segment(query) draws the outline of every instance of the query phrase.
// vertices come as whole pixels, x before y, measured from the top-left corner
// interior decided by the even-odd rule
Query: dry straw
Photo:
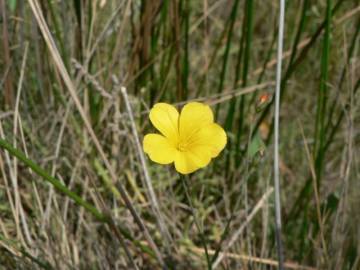
[[[279,167],[279,122],[280,100],[281,78],[282,59],[283,49],[284,20],[285,14],[285,0],[280,0],[279,26],[278,31],[278,39],[277,60],[276,79],[275,102],[274,127],[274,176],[275,198],[275,206],[276,222],[275,226],[276,230],[276,236],[278,256],[278,261],[279,269],[282,270],[283,269],[284,259],[283,249],[281,237],[281,211],[280,190]]]

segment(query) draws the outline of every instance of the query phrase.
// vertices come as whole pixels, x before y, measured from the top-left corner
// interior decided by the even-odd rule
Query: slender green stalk
[[[307,15],[306,14],[310,5],[309,0],[304,0],[303,3],[302,11],[299,24],[295,38],[292,48],[291,54],[288,66],[289,67],[293,64],[297,51],[297,47],[300,41],[301,35],[304,31],[306,29],[304,29],[306,22]]]
[[[225,50],[223,57],[223,61],[222,68],[220,76],[220,79],[217,91],[218,95],[223,90],[225,78],[227,70],[228,62],[228,58],[230,50],[232,43],[233,29],[236,19],[238,9],[239,1],[240,0],[235,0],[234,5],[233,3],[232,11],[229,18],[229,26],[227,40]],[[216,116],[218,115],[219,109],[219,104],[216,108]]]
[[[183,48],[184,54],[183,52],[182,67],[182,83],[184,99],[186,100],[188,97],[188,79],[190,71],[189,54],[189,35],[190,15],[190,0],[186,0],[185,3],[185,7],[183,12],[183,16],[185,21],[184,24],[185,24],[184,31],[184,39]]]
[[[244,59],[242,75],[242,86],[246,88],[247,84],[248,75],[250,60],[250,52],[252,43],[252,39],[253,11],[254,11],[253,6],[253,0],[247,0],[246,3],[246,32],[242,34],[246,34],[245,44]],[[240,105],[239,110],[240,110],[238,127],[237,131],[236,140],[236,147],[235,145],[236,153],[236,165],[238,166],[240,163],[239,155],[240,147],[240,138],[243,132],[244,119],[245,107],[245,95],[242,95],[240,99]]]
[[[37,174],[45,180],[54,186],[56,189],[75,201],[79,205],[83,207],[88,211],[94,215],[99,221],[106,222],[108,221],[108,217],[102,213],[92,205],[84,200],[78,195],[70,190],[57,179],[53,177],[48,173],[40,167],[33,161],[25,156],[21,151],[15,148],[8,142],[0,138],[0,147],[6,150],[12,155],[16,157],[30,168]]]
[[[239,40],[239,50],[237,57],[237,61],[235,69],[235,77],[233,85],[233,87],[235,90],[238,86],[238,81],[240,80],[243,51],[244,46],[243,45],[244,35],[242,34],[240,39]],[[235,97],[234,96],[231,100],[228,110],[226,119],[225,124],[225,130],[228,131],[232,131],[234,121],[235,113],[235,109],[237,106],[237,100],[239,100]],[[245,27],[246,26],[242,27],[245,28]],[[245,30],[241,31],[244,32],[244,31]]]
[[[247,0],[246,3],[246,10],[245,15],[243,21],[243,26],[241,32],[241,37],[239,41],[239,50],[235,70],[235,79],[233,84],[233,88],[236,89],[239,83],[239,79],[241,75],[241,66],[243,66],[242,79],[242,86],[245,87],[247,83],[248,72],[249,68],[250,53],[250,49],[252,36],[253,6],[253,0]],[[226,157],[226,176],[228,176],[229,169],[231,156],[231,151],[235,145],[235,149],[236,165],[238,166],[240,162],[238,158],[240,149],[239,146],[243,123],[244,113],[245,98],[243,95],[240,99],[240,108],[239,125],[237,128],[237,135],[234,139],[230,138],[228,143],[228,147],[229,151]],[[238,106],[238,98],[233,97],[230,103],[227,114],[226,119],[225,126],[225,130],[231,132],[233,128],[234,122],[236,115],[235,113]],[[245,53],[244,59],[242,58]]]
[[[263,63],[262,67],[262,71],[259,75],[258,79],[257,80],[257,84],[260,84],[262,81],[266,71],[266,67],[270,61],[273,53],[273,49],[276,43],[277,32],[278,31],[274,30],[273,37],[266,55],[265,60]],[[251,104],[253,103],[256,95],[256,93],[254,93],[253,97],[251,100]]]
[[[225,24],[224,29],[215,44],[215,47],[209,61],[208,62],[207,70],[209,70],[213,65],[215,61],[216,57],[220,50],[223,44],[223,40],[225,39],[227,34],[229,34],[229,30],[228,30],[232,23],[235,17],[231,16],[235,11],[233,7],[232,9],[232,13],[227,20]],[[199,84],[198,89],[196,92],[196,96],[198,96],[202,93],[204,85],[207,79],[208,75],[207,71],[202,77]],[[223,89],[219,87],[218,86],[218,91],[222,91]],[[224,56],[225,58],[226,50],[223,57],[223,61],[225,60]],[[227,66],[223,63],[222,67]],[[223,67],[221,72],[223,72],[224,68]],[[221,84],[221,79],[220,82]]]
[[[239,51],[237,57],[237,61],[235,69],[235,79],[233,84],[233,88],[236,89],[240,77],[241,71],[241,66],[243,51],[243,45],[245,24],[243,24],[243,29],[241,34],[241,38],[239,40]],[[227,132],[231,132],[233,128],[233,126],[235,115],[235,108],[237,107],[237,103],[238,99],[234,96],[231,100],[228,110],[225,122],[225,129]],[[228,146],[227,146],[229,150],[227,154],[226,155],[226,164],[225,162],[226,170],[226,177],[228,177],[231,157],[232,157],[231,150],[233,147],[234,142],[232,138],[229,138],[228,142]],[[221,88],[217,90],[221,91]]]
[[[311,37],[309,42],[302,50],[293,62],[293,64],[288,66],[284,75],[281,82],[281,94],[280,98],[282,98],[286,92],[286,88],[287,82],[295,71],[298,66],[305,60],[307,55],[309,51],[314,45],[320,36],[324,28],[326,23],[326,18]],[[268,115],[271,108],[275,100],[272,100],[263,111],[261,115],[258,119],[255,126],[254,131],[255,135],[260,125],[263,121]],[[337,13],[344,2],[343,0],[338,0],[333,9],[332,10],[332,16]],[[273,130],[273,122],[270,129]],[[268,143],[270,139],[270,135],[268,139]]]
[[[206,260],[207,262],[208,270],[211,270],[212,268],[212,264],[210,256],[208,251],[206,238],[203,231],[200,226],[200,225],[196,216],[195,209],[193,206],[193,205],[190,193],[186,181],[185,176],[179,174],[181,182],[182,182],[183,188],[185,192],[186,197],[194,219],[194,222],[200,235],[201,241],[204,248]]]
[[[347,54],[347,60],[345,64],[344,65],[341,75],[338,86],[338,91],[337,95],[332,104],[329,108],[328,118],[326,126],[326,133],[329,134],[328,132],[330,128],[333,121],[333,116],[335,112],[335,108],[336,108],[339,101],[338,95],[340,94],[340,90],[344,81],[346,73],[347,73],[350,62],[354,54],[355,48],[358,43],[358,38],[360,31],[360,17],[359,17],[355,26],[356,31],[353,36],[349,50]],[[328,145],[329,139],[328,139],[324,146],[324,150],[326,151],[328,147]],[[344,115],[344,110],[341,110],[341,114],[339,115]],[[340,123],[342,119],[342,117],[341,116],[340,119]],[[354,90],[356,91],[356,86]]]
[[[311,194],[312,189],[311,180],[312,182],[311,175],[307,180],[296,199],[295,200],[293,205],[288,215],[287,221],[288,220],[290,221],[295,219],[295,217],[299,216],[301,211],[306,212],[307,212],[308,206],[310,200],[307,199]],[[334,136],[337,130],[339,130],[340,125],[343,118],[345,114],[344,110],[341,110],[341,112],[336,121],[332,129],[328,133],[330,134],[327,139],[324,146],[324,150],[325,152],[334,141]],[[352,90],[355,95],[357,91],[360,87],[360,78],[355,85],[354,89]],[[304,235],[306,234],[306,230],[302,230],[301,234]],[[286,231],[288,231],[289,227],[290,227],[287,222],[287,227]],[[317,230],[316,226],[314,230]],[[306,219],[306,217],[303,218]]]
[[[288,215],[288,219],[289,221],[293,219],[297,216],[299,216],[299,212],[307,208],[304,206],[309,203],[309,199],[308,199],[311,194],[312,188],[311,182],[311,178],[308,179],[302,188],[295,200]],[[290,77],[293,72],[295,68],[305,57],[310,48],[311,48],[322,32],[325,27],[326,23],[326,17],[325,19],[311,38],[309,43],[301,52],[294,62],[292,66],[288,68],[283,80]],[[344,2],[343,0],[338,0],[333,8],[331,12],[331,17],[339,10],[341,6]],[[325,143],[323,151],[327,148]],[[318,159],[319,155],[315,158]],[[319,163],[316,160],[315,163]],[[330,136],[331,138],[331,131]],[[283,94],[284,90],[282,93]]]
[[[315,167],[316,177],[318,186],[320,185],[323,168],[323,164],[325,152],[324,150],[325,138],[325,123],[327,99],[328,92],[327,88],[328,78],[328,71],[330,52],[330,41],[331,9],[331,0],[327,0],[325,31],[323,43],[322,55],[321,64],[321,74],[319,94],[318,100],[316,121],[315,134],[315,138],[314,151],[317,155]]]
[[[182,77],[181,60],[180,62],[182,54],[181,45],[181,41],[180,39],[181,35],[180,28],[181,30],[180,17],[180,4],[178,1],[174,1],[170,3],[172,3],[173,19],[173,30],[174,34],[173,37],[175,45],[176,50],[175,59],[175,71],[176,77],[177,95],[177,99],[179,102],[184,100],[184,95],[182,81]]]
[[[332,129],[329,133],[330,134],[328,138],[325,143],[324,147],[324,151],[326,151],[329,147],[332,142],[334,142],[334,138],[336,131],[338,131],[343,118],[345,115],[345,111],[343,110],[341,110],[341,112],[338,118],[335,122],[335,124]],[[359,78],[355,84],[353,91],[353,95],[355,95],[360,87],[360,80]]]
[[[119,240],[123,242],[122,238],[118,231],[126,238],[133,241],[139,248],[150,255],[154,256],[153,252],[139,242],[133,239],[131,235],[125,229],[120,226],[116,225],[110,216],[106,214],[102,213],[92,205],[83,199],[78,195],[70,190],[57,179],[53,177],[33,161],[25,156],[25,154],[19,150],[15,148],[8,142],[0,138],[0,148],[4,149],[17,158],[21,161],[37,174],[43,178],[46,181],[53,185],[56,189],[64,194],[73,200],[77,204],[85,208],[89,212],[97,219],[102,222],[107,223],[114,232],[119,239]],[[131,257],[128,258],[133,265],[133,261],[130,253],[126,254]],[[125,251],[127,252],[127,248],[125,246]]]

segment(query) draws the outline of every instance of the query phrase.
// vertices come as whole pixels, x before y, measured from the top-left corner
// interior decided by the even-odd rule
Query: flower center
[[[184,152],[187,151],[188,146],[186,142],[179,142],[177,146],[177,148],[180,152]]]

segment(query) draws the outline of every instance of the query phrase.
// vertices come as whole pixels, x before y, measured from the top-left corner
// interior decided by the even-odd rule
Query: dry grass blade
[[[150,200],[155,216],[156,214],[158,224],[163,237],[167,245],[168,250],[170,253],[170,246],[172,239],[170,234],[165,223],[156,197],[146,163],[145,157],[142,149],[138,133],[137,131],[133,114],[128,95],[125,87],[121,87],[121,92],[124,98],[126,107],[130,120],[131,127],[135,141],[136,147],[140,161],[144,176],[145,182]]]
[[[254,207],[251,212],[246,218],[244,222],[236,231],[231,237],[230,239],[222,250],[224,250],[219,255],[215,262],[213,263],[212,267],[215,269],[220,263],[226,255],[226,251],[231,247],[243,232],[246,227],[251,221],[260,209],[261,209],[272,193],[273,192],[273,188],[269,188],[263,195],[261,198]]]
[[[274,125],[274,177],[275,199],[275,229],[277,248],[278,255],[279,269],[282,270],[283,268],[284,257],[282,240],[281,207],[280,182],[279,151],[279,136],[280,104],[280,99],[282,62],[283,54],[284,31],[285,9],[285,0],[280,0],[279,22],[278,35],[278,40],[276,78],[275,102]]]
[[[320,229],[321,242],[324,252],[324,258],[328,260],[327,248],[324,236],[324,227],[323,220],[320,207],[321,207],[318,188],[316,183],[317,183],[315,170],[314,165],[314,161],[310,153],[310,152],[306,138],[304,132],[303,127],[300,121],[298,121],[299,126],[300,128],[303,141],[311,173],[313,182],[314,194],[315,198],[316,206],[317,217]]]
[[[18,173],[17,160],[18,159],[14,158],[13,163],[13,180],[15,196],[15,200],[17,211],[19,211],[22,226],[23,226],[27,242],[31,245],[33,243],[26,219],[21,200],[20,193],[18,186]],[[21,67],[21,71],[17,90],[17,94],[15,103],[14,118],[13,120],[14,124],[13,131],[14,137],[13,144],[15,148],[17,143],[16,139],[18,128],[18,124],[20,123],[19,110],[20,99],[23,86],[23,82],[28,54],[29,43],[26,43]]]
[[[48,28],[40,8],[37,1],[33,0],[28,0],[29,3],[34,15],[41,30],[43,36],[57,68],[58,68],[64,82],[83,120],[87,130],[101,157],[105,165],[111,176],[114,183],[117,182],[117,177],[98,139],[91,125],[76,93],[75,88],[62,60],[59,53],[51,34]],[[135,209],[132,204],[130,199],[125,190],[119,182],[118,184],[119,190],[122,197],[125,202],[126,206],[130,211],[133,216],[135,221],[140,229],[144,234],[147,240],[154,251],[160,264],[164,265],[161,254],[144,223]]]
[[[226,253],[220,252],[219,254],[227,258],[244,261],[245,262],[251,262],[260,264],[265,265],[278,267],[278,263],[276,260],[251,256],[246,255],[227,252]],[[284,267],[288,269],[301,270],[317,270],[317,268],[308,266],[306,266],[293,262],[284,262]],[[190,248],[193,252],[202,254],[205,252],[204,249],[196,247],[192,247]],[[213,255],[217,252],[214,250],[209,250],[209,255]]]
[[[163,1],[124,0],[118,1],[0,0],[0,165],[0,268],[13,269],[129,269],[211,269],[216,261],[216,269],[269,269],[360,269],[359,223],[360,219],[360,161],[359,157],[360,89],[359,69],[360,5],[355,1],[334,0],[268,1],[241,0]],[[216,109],[212,119],[199,111],[189,116],[189,143],[195,151],[185,151],[180,159],[178,143],[185,140],[181,110],[190,102],[199,102]],[[154,126],[149,121],[149,110],[159,103],[166,103],[178,109],[179,117],[163,112]],[[154,155],[144,153],[142,139],[148,133],[157,135],[159,145],[153,145]],[[180,163],[186,167],[200,167],[197,171],[181,179],[176,171]],[[218,124],[226,133],[226,145],[219,153],[220,130]],[[176,132],[178,141],[159,139]],[[262,195],[267,198],[261,206]]]

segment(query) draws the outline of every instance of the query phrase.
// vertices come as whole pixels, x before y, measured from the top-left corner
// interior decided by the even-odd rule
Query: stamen
[[[182,152],[185,152],[187,149],[187,143],[179,142],[178,146],[177,147],[178,150]]]

